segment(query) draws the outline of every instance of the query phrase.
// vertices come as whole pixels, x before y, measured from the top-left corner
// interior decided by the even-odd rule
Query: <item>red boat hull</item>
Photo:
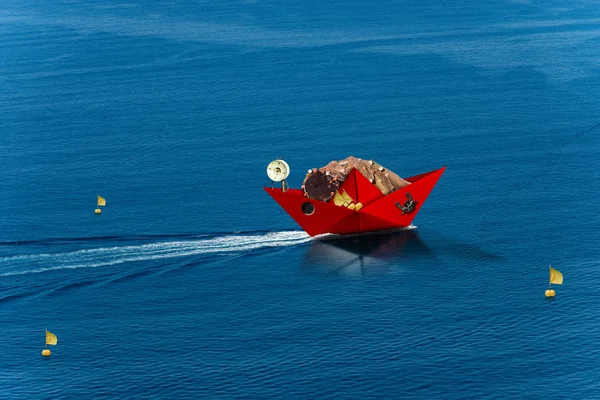
[[[310,236],[329,233],[334,234],[354,234],[397,229],[410,226],[421,207],[444,171],[445,167],[405,179],[412,183],[385,196],[374,184],[373,184],[357,170],[353,169],[338,190],[344,190],[351,196],[355,203],[362,203],[362,208],[358,211],[336,205],[332,201],[324,202],[307,198],[302,189],[290,189],[285,192],[278,188],[264,188],[273,198]]]

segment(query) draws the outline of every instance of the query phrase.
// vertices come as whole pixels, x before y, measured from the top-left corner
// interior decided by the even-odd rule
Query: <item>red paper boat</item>
[[[358,210],[352,209],[334,204],[333,199],[326,202],[311,199],[305,196],[302,189],[294,189],[264,188],[283,209],[311,236],[328,233],[333,234],[355,234],[387,230],[392,230],[410,226],[421,207],[444,171],[446,167],[404,179],[412,184],[385,195],[372,183],[355,168],[350,172],[340,187],[338,191],[345,191],[356,204],[361,203],[362,207]]]

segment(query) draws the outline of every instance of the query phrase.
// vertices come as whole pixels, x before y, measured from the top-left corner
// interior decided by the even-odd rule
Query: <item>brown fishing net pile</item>
[[[327,201],[333,197],[336,192],[353,168],[355,168],[386,195],[394,191],[410,184],[391,171],[383,167],[372,160],[365,160],[351,156],[341,161],[332,161],[324,167],[310,169],[302,185],[306,196],[312,199],[322,201]]]

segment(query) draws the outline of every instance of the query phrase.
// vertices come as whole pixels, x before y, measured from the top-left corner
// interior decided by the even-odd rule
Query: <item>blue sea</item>
[[[600,399],[600,212],[600,9],[597,1],[325,1],[252,0],[224,1],[5,0],[0,6],[0,399]],[[262,189],[271,186],[265,166],[278,157],[290,163],[289,186],[299,188],[308,170],[351,155],[374,160],[403,177],[448,167],[409,230],[392,234],[342,238],[310,238]],[[550,264],[565,276],[553,299],[545,299]],[[59,338],[50,358],[41,356],[46,328]],[[101,215],[95,215],[97,194],[107,199]]]

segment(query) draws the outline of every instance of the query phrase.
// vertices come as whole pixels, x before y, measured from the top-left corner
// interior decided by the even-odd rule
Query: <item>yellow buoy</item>
[[[96,208],[98,209],[95,209],[95,214],[101,214],[101,212],[102,212],[100,208]]]
[[[545,296],[548,297],[555,297],[555,292],[551,287],[552,284],[562,284],[563,282],[563,274],[558,271],[552,268],[551,264],[549,268],[550,275],[549,280],[549,284],[548,288],[545,292]]]
[[[56,335],[50,332],[46,329],[45,336],[46,341],[45,339],[46,346],[44,350],[42,350],[42,356],[46,357],[51,355],[51,351],[46,347],[49,345],[56,345],[58,341]]]

